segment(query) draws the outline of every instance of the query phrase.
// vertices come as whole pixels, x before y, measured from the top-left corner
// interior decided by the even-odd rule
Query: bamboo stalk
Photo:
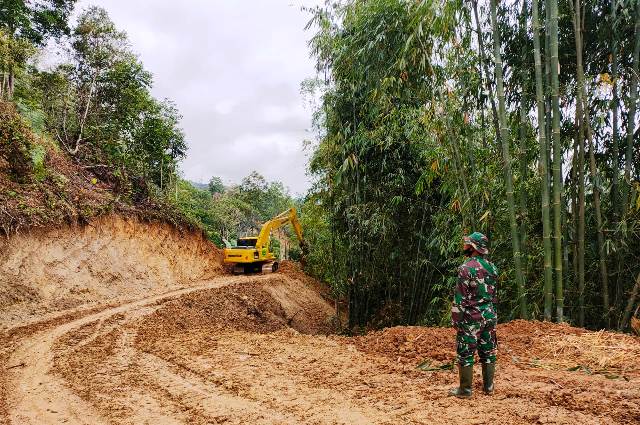
[[[619,199],[618,191],[619,163],[619,124],[618,113],[619,105],[618,86],[617,82],[618,78],[618,53],[616,28],[617,14],[617,0],[612,0],[612,11],[611,9],[612,22],[611,41],[612,45],[611,49],[612,63],[612,89],[613,93],[612,110],[612,178],[611,201],[614,211],[614,219],[618,221],[620,207],[618,203]]]
[[[519,133],[520,141],[520,156],[519,160],[520,168],[520,188],[519,192],[520,224],[521,249],[527,252],[527,198],[526,187],[528,159],[527,138],[526,130],[527,124],[527,96],[525,82],[527,78],[526,68],[523,65],[521,75],[521,88]],[[522,55],[525,59],[527,52],[526,47],[526,21],[527,23],[526,9],[527,1],[523,0],[520,21],[520,37],[522,41]],[[526,277],[528,273],[528,266],[527,257],[523,255],[523,272]]]
[[[579,156],[578,165],[578,184],[579,188],[578,205],[579,210],[578,225],[578,267],[579,317],[578,322],[580,326],[584,326],[585,316],[584,296],[585,282],[585,198],[585,184],[584,173],[585,151],[584,143],[585,125],[589,127],[589,124],[585,109],[584,74],[582,67],[582,43],[581,38],[582,34],[580,22],[581,16],[581,9],[580,0],[576,0],[575,9],[571,0],[570,4],[572,15],[572,21],[574,26],[577,68],[576,121],[579,129],[576,141],[578,145]]]
[[[627,127],[627,143],[625,157],[625,176],[624,174],[625,183],[623,186],[623,194],[622,198],[623,204],[622,214],[625,215],[630,202],[629,195],[629,189],[631,182],[631,166],[633,159],[633,138],[635,130],[635,118],[637,105],[638,87],[638,75],[640,56],[640,1],[634,0],[634,4],[636,8],[635,23],[635,42],[634,46],[632,72],[630,88]]]
[[[538,131],[540,162],[539,171],[541,178],[541,202],[543,229],[544,273],[544,318],[549,321],[552,319],[553,285],[552,255],[551,248],[551,230],[549,196],[549,183],[547,167],[548,160],[547,155],[546,130],[546,120],[544,98],[544,90],[542,76],[542,70],[539,33],[540,25],[538,7],[539,9],[538,0],[533,0],[532,9],[532,22],[534,49],[534,59],[536,86],[536,96],[538,119]]]
[[[516,219],[511,160],[509,149],[509,129],[506,122],[505,99],[503,82],[502,61],[500,50],[500,34],[497,21],[496,0],[491,0],[490,2],[494,47],[494,54],[495,72],[498,101],[498,118],[500,129],[503,159],[505,170],[505,174],[506,194],[508,207],[512,241],[512,247],[514,259],[514,264],[520,310],[520,315],[523,319],[527,317],[527,309],[526,298],[524,290],[524,277],[522,271],[520,245],[518,228]]]
[[[478,10],[477,0],[473,0],[472,3],[474,15],[476,23],[476,28],[479,51],[481,66],[481,77],[483,81],[486,81],[486,90],[490,93],[489,75],[490,75],[485,59],[485,50],[483,36]],[[489,96],[492,112],[492,116],[496,133],[496,141],[500,144],[500,134],[497,108],[493,96]]]
[[[612,0],[611,20],[612,36],[611,40],[612,46],[611,50],[612,62],[612,89],[613,93],[612,110],[612,184],[610,197],[610,201],[613,207],[613,226],[615,227],[620,219],[621,209],[619,191],[620,156],[619,147],[619,108],[618,79],[618,57],[617,18],[618,0]],[[619,273],[614,274],[615,284],[615,292],[614,307],[620,305],[623,288],[622,287],[622,281],[619,277]],[[621,265],[622,257],[620,250],[617,250],[616,254],[617,264]]]
[[[558,35],[558,0],[547,0],[549,11],[549,21],[547,27],[550,37],[550,63],[551,85],[552,123],[553,151],[553,159],[552,166],[553,172],[554,246],[554,253],[555,259],[554,263],[556,287],[556,320],[559,322],[563,321],[564,297],[563,283],[562,244],[562,192],[563,188],[562,173],[562,150],[560,136],[559,78]]]
[[[590,122],[590,115],[586,104],[585,105],[585,118],[587,134],[587,138],[589,153],[589,161],[590,175],[592,180],[594,204],[594,208],[596,217],[597,232],[597,243],[598,251],[602,298],[603,302],[603,318],[605,322],[605,326],[609,328],[609,316],[610,312],[609,299],[609,292],[608,273],[604,243],[604,226],[601,209],[600,191],[598,185],[598,179],[595,158],[593,138]],[[585,98],[586,94],[583,94],[583,100],[586,103]]]

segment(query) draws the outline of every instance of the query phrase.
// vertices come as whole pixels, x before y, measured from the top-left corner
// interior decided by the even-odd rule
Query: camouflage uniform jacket
[[[496,285],[498,274],[496,266],[484,257],[475,256],[467,259],[458,269],[458,276],[452,308],[452,320],[454,327],[458,328],[465,323],[478,323],[485,324],[497,322],[497,315],[495,307],[496,300]]]

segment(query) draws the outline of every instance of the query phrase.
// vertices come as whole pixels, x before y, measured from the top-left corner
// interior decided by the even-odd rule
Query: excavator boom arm
[[[249,273],[259,271],[264,264],[271,264],[273,272],[277,270],[278,264],[273,254],[269,249],[271,231],[289,223],[291,224],[300,242],[300,246],[302,251],[301,262],[304,262],[307,249],[306,243],[303,238],[302,228],[297,216],[295,208],[291,208],[263,224],[259,234],[254,244],[253,242],[254,238],[242,238],[250,240],[241,246],[233,248],[231,246],[224,249],[224,262],[234,264],[234,272],[238,269],[242,269],[245,273]]]
[[[261,229],[256,244],[256,248],[260,249],[263,248],[269,248],[269,238],[271,231],[290,223],[291,223],[298,238],[301,244],[304,244],[304,242],[301,225],[297,217],[297,213],[295,208],[290,208],[290,209],[282,213],[265,223]]]

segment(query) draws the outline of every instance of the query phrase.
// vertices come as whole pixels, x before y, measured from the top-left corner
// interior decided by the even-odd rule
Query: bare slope
[[[98,218],[83,226],[64,225],[53,229],[38,229],[0,239],[0,324],[9,327],[40,319],[44,314],[81,306],[120,302],[125,299],[138,298],[209,279],[222,273],[219,250],[196,232],[183,232],[168,224],[110,215]]]

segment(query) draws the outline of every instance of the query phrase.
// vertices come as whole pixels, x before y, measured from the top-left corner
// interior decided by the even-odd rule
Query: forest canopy
[[[446,323],[450,296],[461,257],[461,237],[473,231],[485,232],[491,241],[491,257],[502,271],[498,289],[501,319],[526,318],[566,321],[589,327],[626,327],[638,288],[640,268],[635,258],[640,244],[640,146],[638,142],[636,109],[640,44],[640,7],[637,1],[469,1],[348,0],[310,9],[311,51],[317,61],[318,77],[305,82],[304,89],[322,98],[314,116],[319,139],[313,148],[310,170],[318,179],[304,206],[312,250],[331,246],[331,258],[312,252],[310,267],[349,298],[349,324]]]

